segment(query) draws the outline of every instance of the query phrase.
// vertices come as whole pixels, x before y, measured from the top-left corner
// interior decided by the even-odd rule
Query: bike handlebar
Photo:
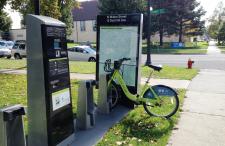
[[[128,61],[132,59],[130,58],[123,58],[118,60],[121,61],[122,64],[124,61]]]
[[[132,59],[130,58],[123,58],[121,59],[120,59],[116,61],[114,61],[114,69],[120,69],[121,66],[124,61],[128,61]],[[105,62],[104,71],[107,72],[112,72],[113,70],[111,67],[111,59],[107,59]]]

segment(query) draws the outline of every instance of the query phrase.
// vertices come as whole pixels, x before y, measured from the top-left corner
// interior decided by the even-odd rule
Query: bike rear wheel
[[[143,106],[145,110],[149,115],[159,117],[163,117],[168,118],[174,115],[177,111],[179,107],[179,99],[176,92],[171,88],[163,85],[157,85],[152,87],[153,90],[157,96],[158,97],[154,97],[154,95],[150,89],[146,91],[143,98],[148,98],[149,100],[149,102],[144,103]]]

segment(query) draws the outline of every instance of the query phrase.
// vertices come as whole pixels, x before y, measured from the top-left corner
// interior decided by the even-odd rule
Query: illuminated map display
[[[138,48],[137,50],[139,38],[138,37],[138,26],[102,26],[101,25],[100,30],[99,54],[101,54],[99,58],[99,75],[103,74],[104,72],[104,63],[107,59],[111,59],[113,64],[114,60],[118,60],[125,57],[127,58],[131,58],[131,60],[129,61],[124,62],[122,67],[121,68],[121,72],[123,76],[123,78],[128,86],[135,86],[136,76],[137,54]]]

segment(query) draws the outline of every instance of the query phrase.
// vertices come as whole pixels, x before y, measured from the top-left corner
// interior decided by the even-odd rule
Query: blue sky
[[[217,5],[221,0],[196,0],[200,2],[203,7],[207,12],[205,17],[203,18],[205,19],[211,16],[213,12]],[[11,10],[10,9],[8,5],[6,8],[6,10],[9,14],[11,17],[13,21],[13,25],[12,28],[15,29],[22,27],[20,25],[20,21],[21,19],[19,13]],[[222,0],[224,3],[225,5],[225,0]],[[80,1],[86,1],[84,0],[77,0]]]

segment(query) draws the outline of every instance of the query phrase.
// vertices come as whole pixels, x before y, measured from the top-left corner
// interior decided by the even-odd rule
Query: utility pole
[[[145,64],[147,65],[152,63],[151,60],[151,48],[150,47],[151,43],[150,45],[151,41],[151,37],[150,30],[151,24],[150,26],[151,21],[150,23],[151,17],[151,11],[150,13],[151,9],[150,11],[151,4],[151,0],[148,0],[147,13],[148,18],[147,19],[147,59]]]
[[[40,15],[40,1],[38,0],[34,0],[34,5],[35,15]]]

